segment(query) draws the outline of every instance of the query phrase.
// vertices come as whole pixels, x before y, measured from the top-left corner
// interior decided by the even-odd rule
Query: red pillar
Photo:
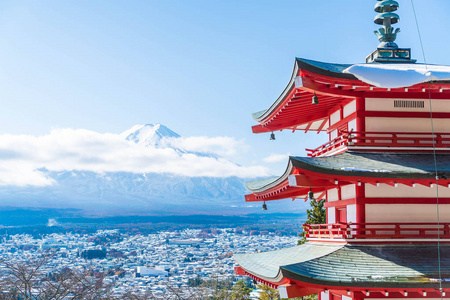
[[[361,203],[361,199],[364,198],[365,198],[365,188],[364,183],[361,183],[361,186],[356,185],[356,223],[365,223],[365,204],[363,203]]]
[[[356,120],[356,131],[360,132],[364,132],[365,130],[365,119],[364,115],[365,109],[365,98],[356,98],[356,115],[357,113]]]

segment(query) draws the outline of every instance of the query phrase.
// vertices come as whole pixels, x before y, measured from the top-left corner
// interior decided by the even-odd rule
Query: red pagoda
[[[381,43],[366,59],[366,63],[352,65],[334,64],[296,58],[291,80],[278,99],[268,109],[253,115],[258,124],[252,127],[254,133],[274,132],[283,130],[327,132],[330,141],[314,149],[308,149],[308,157],[290,156],[287,169],[281,177],[247,183],[250,192],[244,199],[249,202],[259,201],[264,202],[281,199],[325,199],[326,224],[304,226],[308,243],[272,252],[234,255],[237,262],[236,273],[249,276],[258,282],[278,289],[282,299],[318,294],[321,300],[412,298],[450,298],[450,67],[419,64],[412,60],[410,49],[400,48],[394,42],[399,31],[391,27],[400,20],[395,12],[399,6],[394,0],[379,0],[375,6],[376,16],[375,23],[384,26],[376,33]]]

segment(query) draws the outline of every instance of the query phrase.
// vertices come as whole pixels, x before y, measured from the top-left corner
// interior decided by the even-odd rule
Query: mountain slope
[[[153,147],[157,148],[162,146],[161,141],[168,138],[180,138],[180,135],[176,133],[167,127],[163,125],[158,123],[159,124],[154,124],[136,125],[122,133],[121,136],[125,139],[149,147]]]
[[[75,170],[58,172],[41,169],[46,175],[54,180],[55,184],[43,187],[30,187],[4,186],[0,187],[1,206],[28,207],[66,208],[83,209],[87,214],[98,215],[149,214],[245,214],[260,211],[260,203],[245,203],[244,196],[247,192],[242,178],[234,177],[219,178],[215,177],[192,177],[175,175],[168,173],[150,173],[140,174],[128,172],[114,172],[98,173],[90,171]],[[218,157],[204,153],[189,152],[171,147],[167,141],[182,138],[178,134],[161,124],[148,124],[135,126],[119,135],[124,139],[143,146],[150,151],[157,148],[172,148],[180,155]],[[284,211],[284,205],[275,205],[271,211]]]

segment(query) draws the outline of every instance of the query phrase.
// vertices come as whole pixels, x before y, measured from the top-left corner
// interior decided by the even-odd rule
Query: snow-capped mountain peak
[[[136,125],[122,133],[121,136],[127,140],[132,141],[138,144],[142,144],[145,146],[150,146],[157,147],[161,146],[161,140],[165,138],[178,138],[181,136],[167,127],[161,124],[157,123],[158,124],[152,124]]]

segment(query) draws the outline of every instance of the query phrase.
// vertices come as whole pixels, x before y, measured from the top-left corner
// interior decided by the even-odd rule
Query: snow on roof
[[[377,87],[388,88],[398,88],[407,87],[422,83],[434,81],[445,81],[450,80],[450,66],[431,65],[419,64],[356,64],[349,67],[342,72],[352,74],[362,81]]]

